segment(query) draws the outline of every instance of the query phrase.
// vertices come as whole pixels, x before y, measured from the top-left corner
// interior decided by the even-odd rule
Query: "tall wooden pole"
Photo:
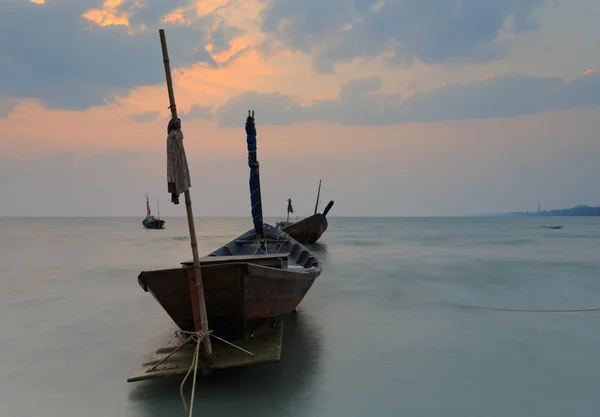
[[[184,192],[191,246],[193,257],[195,282],[199,314],[200,327],[196,325],[196,331],[204,330],[209,331],[201,270],[198,252],[198,248],[193,215],[191,198],[189,189]],[[159,29],[166,78],[172,118],[177,119],[177,114],[175,100],[166,40],[164,29]],[[204,341],[204,347],[206,359],[210,361],[212,354],[212,348],[209,336]],[[195,324],[199,321],[195,319]]]

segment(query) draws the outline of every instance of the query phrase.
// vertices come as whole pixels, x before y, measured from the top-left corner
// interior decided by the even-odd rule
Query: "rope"
[[[208,331],[202,330],[198,332],[178,331],[177,330],[176,335],[183,340],[183,335],[190,335],[184,339],[184,344],[192,340],[196,340],[196,346],[193,359],[189,369],[180,386],[180,394],[186,411],[188,408],[183,393],[183,388],[188,377],[193,369],[194,371],[189,411],[189,417],[191,417],[193,412],[194,399],[196,384],[197,369],[199,362],[199,355],[200,347],[205,340],[212,334],[212,330]]]
[[[491,311],[516,312],[521,312],[544,313],[566,313],[585,312],[600,311],[600,308],[574,309],[520,309],[498,308],[486,307],[482,306],[466,305],[459,305],[459,307],[475,309]]]
[[[265,254],[268,255],[268,238],[265,237],[264,241],[259,238],[252,244],[256,247],[255,248],[253,255],[256,255],[259,249]],[[264,249],[260,248],[264,245]]]
[[[285,233],[285,238],[284,242],[281,243],[279,247],[279,248],[276,253],[279,253],[283,247],[288,241],[289,237],[289,234]],[[281,232],[278,234],[276,239],[279,239],[284,233],[283,231],[279,231]]]

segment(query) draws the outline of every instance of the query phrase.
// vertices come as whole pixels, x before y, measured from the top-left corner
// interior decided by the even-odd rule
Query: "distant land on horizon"
[[[600,216],[600,207],[596,207],[587,205],[578,205],[568,209],[560,209],[531,212],[515,212],[492,214],[486,216],[501,217],[513,217],[530,216],[539,217],[548,216],[546,217],[555,216]]]

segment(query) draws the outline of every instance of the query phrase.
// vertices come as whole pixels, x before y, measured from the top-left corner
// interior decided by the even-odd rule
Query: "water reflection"
[[[284,321],[284,336],[281,362],[218,371],[207,377],[198,377],[195,398],[194,412],[223,416],[263,416],[267,415],[288,416],[296,416],[303,408],[299,406],[295,407],[295,403],[304,401],[306,393],[313,390],[311,382],[318,373],[318,363],[321,350],[319,330],[312,316],[301,313],[287,316]],[[173,415],[173,411],[179,409],[183,410],[179,389],[183,376],[180,376],[136,383],[129,395],[129,399],[135,406],[139,416],[164,417]],[[188,402],[191,391],[191,377],[183,390]]]
[[[307,247],[316,253],[326,253],[328,249],[327,244],[319,243],[313,243],[315,244],[310,244],[306,245]]]

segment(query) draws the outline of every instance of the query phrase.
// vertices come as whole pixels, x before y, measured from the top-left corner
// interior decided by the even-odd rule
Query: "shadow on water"
[[[328,250],[328,248],[326,244],[320,243],[315,243],[311,244],[308,244],[306,245],[308,248],[316,253],[326,253]]]
[[[296,401],[300,403],[313,388],[311,381],[318,373],[318,364],[321,348],[320,344],[319,329],[311,316],[300,313],[284,318],[284,338],[280,362],[218,371],[207,377],[198,376],[196,386],[194,414],[229,416],[263,416],[267,415],[290,416],[295,415],[302,408],[290,406]],[[166,378],[140,382],[129,392],[129,399],[142,416],[161,417],[185,414],[179,391],[183,375]],[[187,402],[190,400],[192,381],[190,376],[183,391]]]

